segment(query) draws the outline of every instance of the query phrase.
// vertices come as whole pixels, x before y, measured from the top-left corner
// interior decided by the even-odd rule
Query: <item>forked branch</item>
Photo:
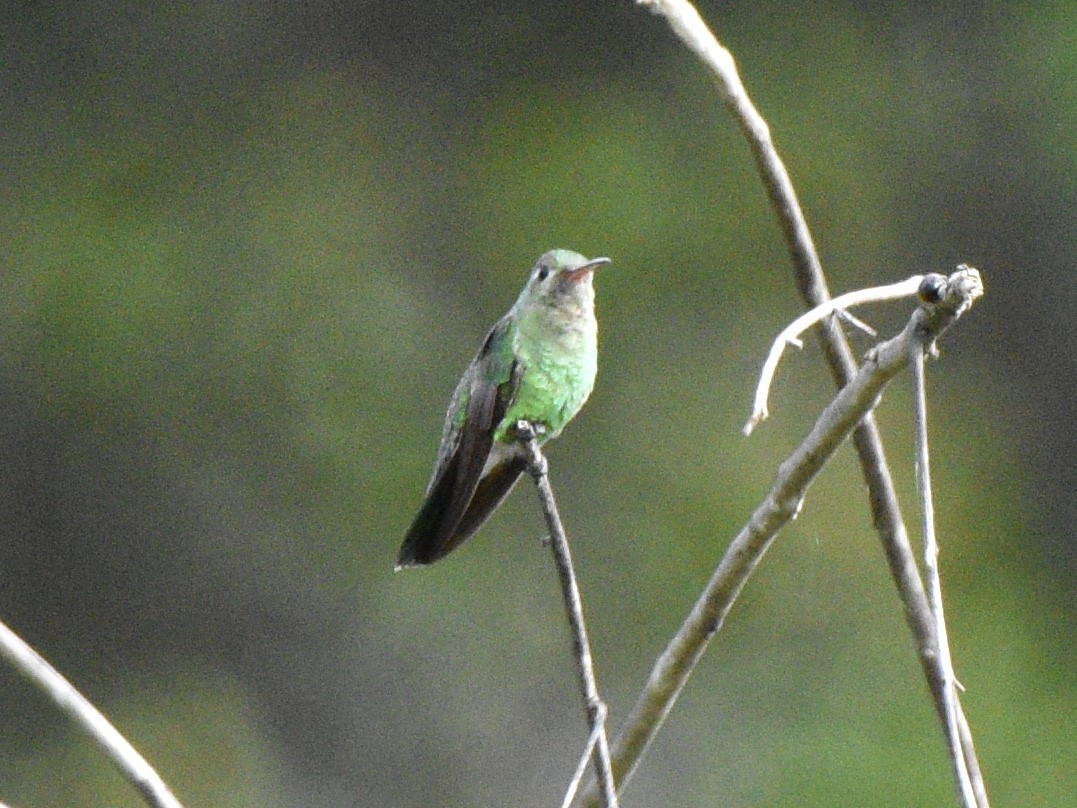
[[[712,636],[719,630],[733,602],[781,528],[798,514],[810,483],[858,424],[875,407],[885,386],[904,368],[914,350],[924,350],[963,313],[982,292],[978,271],[962,265],[947,281],[945,296],[916,310],[903,332],[872,350],[855,377],[822,412],[808,436],[780,466],[770,491],[732,542],[682,626],[657,661],[643,691],[618,738],[613,751],[613,766],[617,783],[622,789],[664,720]]]
[[[694,52],[714,78],[721,97],[746,138],[790,252],[797,287],[808,306],[817,306],[829,300],[827,285],[811,235],[787,171],[773,143],[768,126],[752,102],[740,78],[732,55],[720,44],[689,0],[636,0],[664,18],[683,43]],[[852,436],[868,489],[870,509],[894,580],[902,600],[924,674],[928,682],[940,721],[947,727],[947,700],[945,683],[938,673],[935,625],[916,560],[912,552],[876,422],[869,413],[855,429]],[[832,375],[839,388],[848,384],[858,369],[846,339],[832,317],[822,323],[820,331],[824,353]],[[956,718],[970,772],[979,773],[968,725],[959,705]],[[979,808],[987,806],[986,792],[976,794]]]

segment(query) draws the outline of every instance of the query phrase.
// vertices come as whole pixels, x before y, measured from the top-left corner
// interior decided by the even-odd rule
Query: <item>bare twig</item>
[[[594,749],[600,736],[604,731],[607,714],[605,703],[600,703],[601,715],[598,721],[592,729],[584,750],[580,757],[577,767],[566,791],[561,808],[569,808],[575,800],[577,792],[585,774]]]
[[[918,495],[921,505],[921,524],[923,543],[924,569],[930,605],[935,622],[938,650],[938,674],[942,681],[946,709],[945,734],[950,753],[959,795],[965,808],[973,808],[986,803],[986,789],[977,769],[975,786],[966,756],[958,719],[959,707],[958,682],[953,668],[944,613],[939,566],[939,548],[935,532],[927,421],[926,384],[924,367],[925,353],[934,353],[934,344],[911,344],[909,360],[912,368],[916,455],[916,476]],[[931,303],[949,287],[940,276],[927,276],[921,287],[921,296]]]
[[[921,503],[923,547],[925,576],[937,634],[939,676],[943,679],[946,710],[945,732],[959,793],[965,808],[975,808],[976,804],[957,728],[955,678],[951,660],[944,617],[938,563],[938,547],[935,535],[926,424],[926,404],[923,350],[921,346],[911,346],[910,361],[912,368],[914,395],[917,488]]]
[[[550,535],[550,545],[555,559],[570,627],[590,732],[594,749],[593,759],[604,807],[618,808],[618,800],[605,724],[607,710],[598,693],[590,647],[582,610],[582,605],[569,547],[548,477],[548,464],[538,444],[535,426],[526,421],[519,421],[515,426],[517,438],[527,452],[528,472],[535,482]],[[570,795],[579,785],[575,778],[569,789]]]
[[[980,808],[989,808],[989,802],[986,790],[986,785],[980,769],[969,724],[965,715],[961,709],[960,700],[955,703],[956,718],[965,761],[976,797],[976,805]]]
[[[752,414],[743,431],[746,436],[768,415],[767,403],[772,380],[786,345],[801,346],[799,338],[806,330],[832,314],[845,311],[852,306],[870,302],[879,302],[914,296],[924,276],[916,275],[898,283],[858,290],[844,294],[818,305],[794,320],[778,335],[764,364],[756,390]]]
[[[839,308],[834,310],[835,315],[844,322],[860,330],[873,339],[878,337],[878,331],[865,322],[860,320],[853,315],[848,310]],[[797,347],[802,347],[802,344],[798,344]]]
[[[830,299],[826,281],[805,219],[788,174],[774,146],[766,122],[753,105],[739,77],[732,55],[720,45],[693,6],[686,0],[636,0],[666,18],[674,32],[698,56],[714,77],[721,95],[744,134],[788,245],[799,292],[810,307]],[[937,650],[931,614],[917,564],[910,545],[877,425],[870,414],[854,429],[853,440],[868,489],[873,522],[880,537],[890,570],[905,608],[905,616],[941,722],[945,723],[944,684],[937,674]],[[844,334],[831,319],[821,326],[822,347],[833,378],[839,387],[847,385],[857,368]],[[970,773],[979,771],[966,718],[958,705],[958,720]]]
[[[874,408],[884,387],[904,367],[915,345],[922,351],[955,320],[980,293],[976,270],[961,266],[951,278],[955,296],[930,308],[918,308],[902,333],[872,350],[858,374],[825,409],[804,441],[780,466],[769,493],[732,542],[680,630],[657,661],[647,683],[614,746],[613,765],[618,784],[622,789],[661,725],[711,638],[720,628],[734,600],[775,536],[799,511],[809,484],[857,425]],[[971,274],[976,278],[976,285],[963,283]]]
[[[96,708],[41,656],[6,625],[0,622],[0,654],[43,691],[61,711],[78,724],[113,762],[140,793],[147,804],[156,808],[182,808],[180,803],[153,768]]]

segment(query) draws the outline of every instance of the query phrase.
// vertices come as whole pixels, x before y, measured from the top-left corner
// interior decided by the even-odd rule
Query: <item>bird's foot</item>
[[[528,466],[528,473],[537,481],[548,474],[548,465],[545,457],[539,447],[538,437],[546,432],[546,428],[543,424],[522,419],[513,426],[513,435],[524,451]]]
[[[547,431],[546,426],[539,422],[534,422],[524,419],[520,419],[515,424],[513,429],[516,439],[525,442],[542,437]]]

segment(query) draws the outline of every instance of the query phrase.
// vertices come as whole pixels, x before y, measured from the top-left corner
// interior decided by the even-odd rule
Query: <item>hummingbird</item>
[[[611,261],[605,257],[590,259],[570,250],[557,249],[544,253],[535,264],[524,287],[511,309],[492,327],[456,387],[447,411],[437,458],[421,507],[410,527],[399,552],[396,569],[421,566],[436,562],[476,532],[512,489],[527,464],[523,447],[516,441],[515,426],[521,419],[534,425],[540,445],[556,437],[581,408],[592,391],[597,368],[597,323],[594,311],[593,270]]]

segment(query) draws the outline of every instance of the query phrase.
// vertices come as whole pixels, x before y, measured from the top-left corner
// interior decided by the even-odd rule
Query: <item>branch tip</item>
[[[777,367],[787,345],[803,345],[799,337],[811,327],[834,315],[844,320],[854,321],[858,326],[874,334],[873,329],[853,317],[847,310],[853,306],[906,298],[917,294],[923,282],[923,276],[917,275],[897,283],[858,290],[846,293],[816,306],[793,320],[775,339],[763,367],[756,390],[752,413],[742,432],[747,435],[761,422],[767,418],[769,393]]]

